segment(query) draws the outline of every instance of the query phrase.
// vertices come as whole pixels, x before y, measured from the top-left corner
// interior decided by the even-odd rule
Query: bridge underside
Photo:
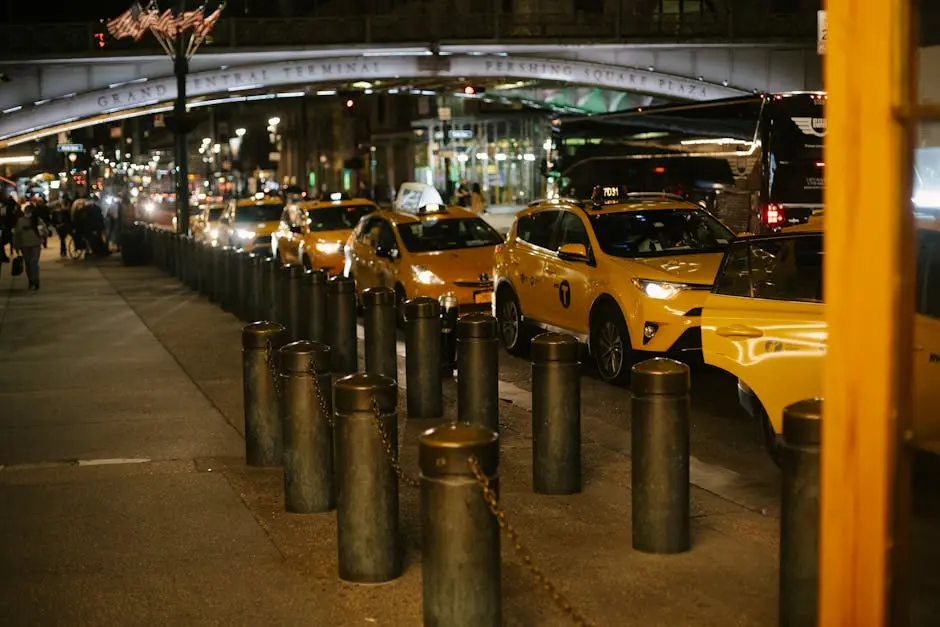
[[[509,91],[496,95],[535,104],[540,102],[564,109],[595,112],[648,104],[653,98],[671,100],[709,100],[759,91],[783,91],[820,88],[819,63],[814,51],[801,49],[716,47],[680,48],[592,45],[580,46],[488,45],[443,47],[438,57],[419,47],[370,49],[341,57],[331,50],[215,53],[194,57],[186,87],[192,103],[312,94],[339,84],[344,88],[366,90],[413,89],[442,92],[468,80]],[[60,60],[0,65],[10,80],[0,92],[0,147],[34,139],[57,131],[124,117],[164,110],[177,94],[168,59],[150,56],[114,58],[107,60]]]

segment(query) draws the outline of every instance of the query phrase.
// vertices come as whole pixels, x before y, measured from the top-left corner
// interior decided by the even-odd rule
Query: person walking
[[[485,212],[485,206],[480,184],[475,182],[471,186],[469,207],[474,213],[481,214]]]
[[[40,285],[39,280],[39,260],[43,238],[44,226],[40,219],[35,207],[31,203],[24,206],[25,211],[19,211],[13,230],[13,237],[14,247],[21,253],[24,258],[26,274],[29,284],[28,289],[38,290]]]

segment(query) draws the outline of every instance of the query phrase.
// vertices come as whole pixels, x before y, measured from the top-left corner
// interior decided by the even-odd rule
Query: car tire
[[[508,287],[502,287],[496,293],[496,314],[500,341],[505,349],[512,355],[520,356],[525,354],[528,350],[531,337],[531,332],[524,320],[518,300],[512,289]]]
[[[624,385],[629,384],[633,362],[633,352],[628,330],[622,314],[617,306],[610,304],[606,304],[592,317],[590,335],[591,353],[598,373],[604,381],[616,385]]]
[[[305,255],[303,255],[302,260],[302,265],[305,271],[308,271],[313,269],[311,260],[310,260],[309,256]]]
[[[768,453],[773,462],[779,467],[780,465],[780,455],[781,451],[780,440],[774,430],[769,417],[765,410],[761,407],[758,419],[760,430],[760,438]]]

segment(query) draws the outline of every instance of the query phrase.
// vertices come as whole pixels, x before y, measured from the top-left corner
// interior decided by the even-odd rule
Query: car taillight
[[[777,204],[769,203],[763,208],[762,215],[762,222],[766,225],[772,227],[778,226],[784,223],[785,219],[783,207]]]

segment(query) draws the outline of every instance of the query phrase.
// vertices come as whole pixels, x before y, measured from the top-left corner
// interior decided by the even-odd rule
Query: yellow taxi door
[[[545,210],[522,216],[517,223],[517,237],[514,250],[510,262],[509,274],[523,314],[527,318],[542,322],[551,323],[549,310],[550,302],[556,298],[556,291],[550,278],[545,275],[545,264],[556,255],[556,225],[562,213],[557,210]]]
[[[775,432],[780,434],[783,408],[793,402],[820,396],[827,334],[822,299],[822,237],[818,233],[809,235],[738,242],[729,250],[712,292],[706,300],[702,318],[702,344],[705,361],[735,376],[754,394],[766,413]]]
[[[914,331],[913,377],[914,381],[914,428],[915,440],[918,444],[930,442],[934,445],[940,444],[940,232],[922,232],[918,236],[917,298]]]
[[[377,260],[374,252],[377,245],[381,228],[381,219],[377,217],[372,217],[363,224],[358,236],[354,240],[350,270],[356,282],[358,291],[360,292],[373,286],[378,285],[375,271]]]
[[[544,310],[548,312],[549,323],[580,335],[589,333],[590,289],[592,263],[588,260],[563,259],[557,253],[546,256],[543,265],[543,272],[546,279],[544,285],[546,290]],[[582,244],[590,254],[591,246],[586,225],[580,215],[571,211],[563,211],[557,226],[556,250],[566,244]]]

